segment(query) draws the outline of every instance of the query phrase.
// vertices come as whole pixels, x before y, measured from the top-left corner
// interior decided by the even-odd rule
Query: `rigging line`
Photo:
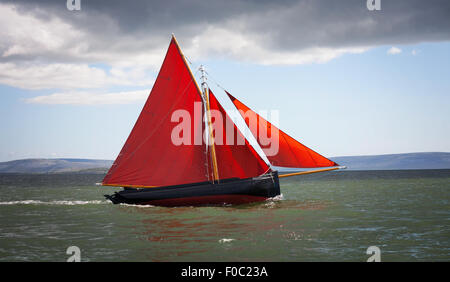
[[[220,88],[226,92],[228,92],[227,90],[218,83],[216,79],[214,79],[214,78],[209,72],[205,70],[205,71],[210,77],[215,84]]]
[[[199,67],[198,63],[197,65],[194,65],[190,59],[183,53],[182,54],[183,58],[184,56],[185,61],[189,63],[190,64],[192,68],[196,69],[197,70],[193,73],[191,72],[193,77],[195,77],[198,73],[200,70],[199,71]]]
[[[183,55],[188,62],[192,65],[193,65],[193,64],[186,55],[183,54]]]
[[[191,72],[194,80],[195,78],[198,74],[200,70],[198,65],[194,65],[188,57],[184,54],[182,54],[186,61],[187,62],[192,66],[190,67],[195,69],[197,70],[193,73]],[[203,102],[205,102],[203,95],[199,95],[202,97]]]
[[[263,175],[269,172],[270,170],[271,172],[271,168],[269,165],[268,168],[263,174],[260,175]],[[273,180],[273,176],[271,175],[272,180]]]
[[[183,54],[183,55],[186,60],[191,66],[192,68],[196,69],[195,74],[194,72],[193,76],[196,76],[199,71],[199,66],[198,64],[196,65],[193,64],[186,55]]]
[[[200,71],[199,69],[199,65],[194,65],[191,61],[187,56],[183,54],[183,55],[187,61],[196,71],[194,74],[194,77]],[[204,70],[205,73],[208,74],[213,81],[213,83],[217,85],[220,88],[226,92],[228,92],[225,88],[220,85],[217,81],[208,71]]]

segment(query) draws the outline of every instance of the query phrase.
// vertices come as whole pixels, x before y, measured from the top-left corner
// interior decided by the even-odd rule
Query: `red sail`
[[[326,158],[305,146],[276,127],[264,119],[230,94],[226,92],[245,120],[247,125],[265,153],[268,159],[272,165],[281,167],[304,168],[327,167],[338,166],[338,164]],[[278,148],[277,152],[266,153],[268,151],[267,144],[276,144],[272,142],[278,142]],[[267,136],[270,141],[261,142],[261,136]],[[255,121],[257,126],[249,125],[250,120]],[[270,132],[275,132],[279,134],[270,135]]]
[[[177,110],[184,110],[192,117],[190,122],[192,127],[202,131],[202,112],[199,119],[194,118],[194,105],[202,102],[201,96],[193,77],[174,38],[172,39],[160,71],[149,96],[134,127],[120,153],[103,181],[103,185],[139,187],[163,186],[208,181],[207,170],[207,158],[205,144],[199,145],[194,145],[194,137],[191,136],[191,144],[175,145],[172,141],[171,136],[173,128],[182,121],[171,122],[173,112]]]
[[[233,177],[246,178],[258,176],[263,174],[269,170],[269,166],[265,163],[239,130],[231,119],[226,113],[212,92],[210,92],[210,106],[212,118],[212,124],[217,162],[218,165],[219,179],[231,178]]]

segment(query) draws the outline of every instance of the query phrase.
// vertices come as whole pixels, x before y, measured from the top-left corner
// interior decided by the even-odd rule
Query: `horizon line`
[[[49,158],[41,157],[37,157],[35,158],[24,158],[8,160],[4,161],[0,161],[0,163],[24,160],[82,160],[103,161],[113,161],[116,159],[98,159],[94,158],[72,157],[61,157]],[[418,154],[426,154],[437,153],[450,154],[450,152],[440,151],[421,151],[423,152],[419,152],[397,153],[385,153],[381,154],[359,155],[344,155],[329,157],[327,157],[331,159],[333,158],[354,157],[363,157],[382,156],[397,155]]]

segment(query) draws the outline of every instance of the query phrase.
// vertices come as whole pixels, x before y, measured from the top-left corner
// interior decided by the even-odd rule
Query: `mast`
[[[209,132],[209,138],[208,138],[211,149],[211,156],[213,168],[213,183],[219,181],[217,161],[216,156],[215,145],[212,126],[211,123],[211,118],[209,98],[209,89],[206,80],[205,70],[202,64],[199,69],[201,73],[201,82],[202,94],[205,102],[207,118],[207,124]]]
[[[172,38],[176,45],[178,50],[182,56],[184,63],[188,70],[197,88],[202,95],[202,99],[205,103],[206,110],[207,116],[208,122],[207,120],[207,125],[209,129],[209,137],[211,149],[211,156],[213,167],[213,178],[212,182],[218,182],[219,179],[218,172],[215,148],[214,139],[212,133],[211,118],[209,102],[209,90],[206,81],[205,71],[202,64],[200,67],[202,84],[201,85],[202,87],[200,88],[196,81],[194,76],[178,43],[174,34],[172,32]]]

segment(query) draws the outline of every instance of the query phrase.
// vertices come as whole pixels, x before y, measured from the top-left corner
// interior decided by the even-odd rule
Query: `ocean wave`
[[[30,200],[23,200],[19,201],[12,201],[0,202],[0,205],[78,205],[99,204],[109,204],[110,202],[111,201],[107,201],[93,200],[89,201],[75,200],[71,201],[67,200],[57,201],[50,201]]]
[[[144,208],[155,207],[154,205],[143,205],[131,204],[121,203],[118,205],[123,206],[136,207],[140,208]]]
[[[223,238],[218,241],[220,243],[228,243],[233,241],[236,239],[228,238]]]

